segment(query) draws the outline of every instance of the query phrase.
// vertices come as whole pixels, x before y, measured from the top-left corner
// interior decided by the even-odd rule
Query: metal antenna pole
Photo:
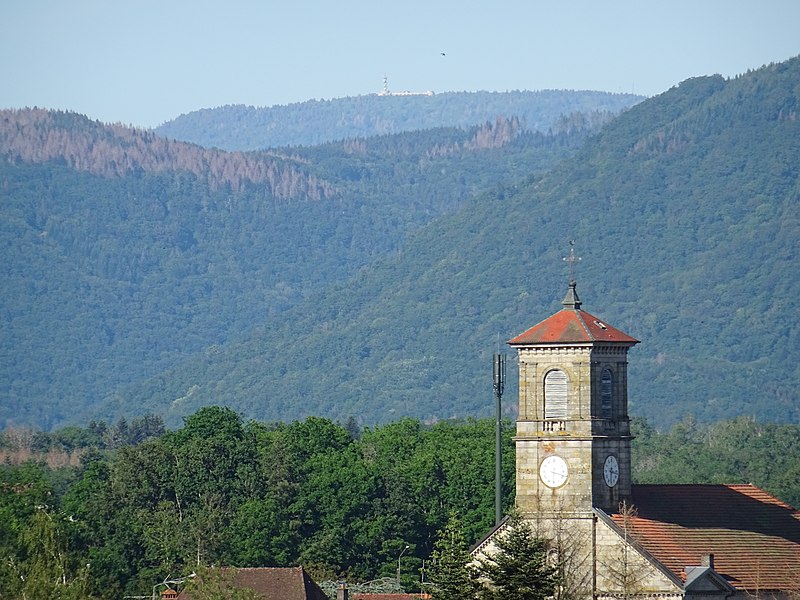
[[[501,402],[506,376],[506,355],[499,353],[494,355],[493,360],[493,388],[496,400],[496,423],[495,456],[495,515],[496,525],[499,525],[502,519],[502,491],[501,434]]]

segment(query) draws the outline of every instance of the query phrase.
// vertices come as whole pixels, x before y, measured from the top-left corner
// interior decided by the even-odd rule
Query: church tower
[[[572,270],[576,258],[570,250],[570,279],[562,310],[510,340],[509,345],[517,349],[519,369],[519,412],[516,429],[516,511],[534,535],[547,541],[548,563],[558,568],[560,593],[565,597],[586,599],[695,600],[747,599],[757,589],[774,598],[788,598],[797,587],[796,573],[800,572],[800,512],[750,484],[716,485],[632,485],[630,427],[627,392],[627,351],[640,342],[582,309]],[[503,548],[499,541],[517,521],[510,519],[500,523],[470,551],[473,559],[492,558]],[[775,524],[767,532],[764,522]]]
[[[631,499],[631,440],[627,396],[627,353],[638,341],[582,309],[575,282],[571,277],[562,310],[509,341],[509,345],[517,349],[519,368],[519,410],[516,433],[516,508],[524,516],[580,518],[590,517],[594,506],[608,513],[617,513],[620,501]]]

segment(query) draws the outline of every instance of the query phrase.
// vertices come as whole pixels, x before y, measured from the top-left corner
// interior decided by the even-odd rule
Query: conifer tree
[[[475,598],[477,591],[477,583],[473,577],[469,565],[471,559],[463,533],[460,520],[455,513],[451,513],[444,528],[438,532],[438,538],[435,543],[432,555],[432,565],[428,571],[431,596],[433,600],[463,600]]]
[[[556,568],[548,563],[547,556],[548,546],[546,540],[535,535],[529,524],[518,516],[513,516],[508,525],[507,531],[497,537],[495,542],[497,550],[494,554],[479,559],[477,575],[487,583],[490,589],[484,594],[484,597],[507,600],[543,600],[554,595],[558,581]]]

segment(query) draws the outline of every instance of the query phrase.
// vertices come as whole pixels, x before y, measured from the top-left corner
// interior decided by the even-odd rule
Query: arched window
[[[545,419],[565,419],[567,416],[567,403],[568,389],[566,373],[560,370],[552,370],[546,374],[544,382],[544,396],[545,402],[544,415]]]
[[[601,415],[602,419],[613,419],[613,376],[611,370],[607,368],[602,371],[600,383]]]

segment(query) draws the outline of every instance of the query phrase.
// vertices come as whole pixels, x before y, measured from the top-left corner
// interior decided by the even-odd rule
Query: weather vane
[[[581,260],[581,257],[576,257],[574,251],[574,240],[570,240],[570,249],[568,258],[564,256],[562,260],[569,262],[570,266],[570,285],[575,284],[574,271],[574,264]]]

